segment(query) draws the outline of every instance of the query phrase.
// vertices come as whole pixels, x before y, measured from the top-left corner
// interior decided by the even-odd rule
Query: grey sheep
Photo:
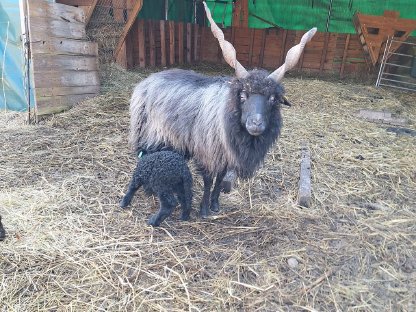
[[[178,203],[175,197],[175,193],[181,205],[182,213],[181,220],[188,220],[190,216],[192,201],[192,176],[188,166],[183,156],[171,151],[162,151],[144,155],[139,159],[126,194],[120,202],[120,207],[124,208],[130,205],[132,199],[136,191],[142,186],[146,194],[151,195],[156,195],[159,199],[160,207],[158,212],[149,219],[148,224],[154,226],[159,226],[165,219],[171,215],[173,210]]]
[[[248,71],[237,61],[235,51],[231,44],[224,39],[224,35],[212,19],[208,9],[205,5],[208,18],[214,35],[218,40],[225,59],[236,71],[236,77],[211,77],[188,70],[171,69],[150,75],[136,86],[130,101],[130,133],[129,142],[136,154],[142,151],[152,152],[165,149],[172,150],[193,158],[202,173],[204,184],[204,192],[200,208],[201,217],[207,217],[210,210],[219,211],[219,197],[222,186],[222,182],[227,170],[234,170],[239,178],[250,178],[260,166],[269,150],[278,138],[282,124],[280,109],[280,103],[284,102],[284,89],[280,82],[286,71],[295,66],[307,41],[315,34],[316,28],[310,30],[302,38],[301,42],[288,52],[285,63],[275,71],[271,73],[261,70]]]

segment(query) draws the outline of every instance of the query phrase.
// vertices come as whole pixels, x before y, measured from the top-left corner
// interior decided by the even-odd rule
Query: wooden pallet
[[[404,19],[399,18],[399,12],[395,11],[384,11],[384,16],[379,16],[365,15],[360,13],[356,13],[353,18],[353,21],[368,63],[374,66],[379,60],[382,49],[388,38],[393,37],[399,41],[405,41],[413,30],[416,29],[416,20]],[[401,43],[396,41],[392,46],[392,52],[395,52],[400,47]]]

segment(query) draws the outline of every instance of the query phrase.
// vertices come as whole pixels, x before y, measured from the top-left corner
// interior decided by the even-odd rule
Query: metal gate
[[[410,42],[403,42],[396,40],[393,38],[389,38],[386,43],[376,84],[377,87],[384,86],[410,91],[416,92],[416,43]],[[394,53],[391,48],[393,43],[401,43],[401,48]]]

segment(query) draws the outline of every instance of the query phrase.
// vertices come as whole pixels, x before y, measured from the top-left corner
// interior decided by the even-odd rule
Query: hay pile
[[[222,213],[206,221],[194,217],[191,222],[179,222],[177,213],[158,230],[147,226],[145,221],[157,208],[156,202],[139,191],[132,210],[120,211],[118,201],[124,193],[135,162],[127,147],[128,101],[133,85],[149,73],[145,72],[127,72],[111,67],[104,72],[103,94],[79,105],[70,111],[43,121],[40,125],[4,128],[1,136],[0,209],[9,238],[0,244],[0,303],[4,311],[64,310],[151,311],[412,311],[416,304],[416,249],[416,170],[415,137],[399,136],[385,131],[385,126],[358,119],[354,113],[360,108],[387,109],[411,119],[415,128],[416,110],[411,95],[397,99],[397,94],[363,85],[290,78],[285,81],[288,96],[295,106],[282,109],[285,123],[280,141],[269,154],[264,166],[252,180],[239,183],[232,193],[221,197]],[[312,154],[313,192],[312,208],[300,209],[296,204],[301,140],[307,141]],[[201,179],[195,178],[194,212],[198,209],[202,188]]]

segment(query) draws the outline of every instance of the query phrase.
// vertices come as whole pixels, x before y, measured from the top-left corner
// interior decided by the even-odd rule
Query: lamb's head
[[[258,136],[264,133],[269,126],[270,122],[274,122],[275,111],[280,109],[280,104],[283,100],[284,91],[282,85],[269,77],[269,73],[263,70],[253,70],[244,78],[237,78],[232,81],[232,90],[231,95],[236,103],[238,113],[240,118],[241,126],[245,128],[250,135],[254,136]]]

